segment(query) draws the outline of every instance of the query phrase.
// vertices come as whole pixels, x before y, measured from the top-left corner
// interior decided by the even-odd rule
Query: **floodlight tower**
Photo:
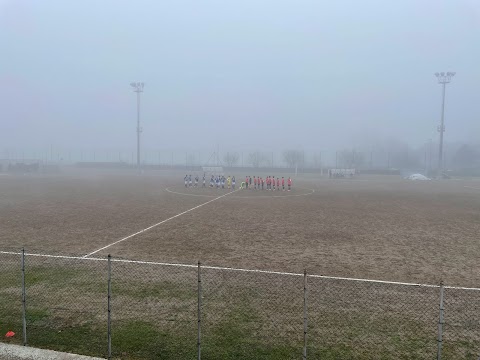
[[[144,84],[143,82],[133,82],[129,84],[134,88],[134,92],[138,93],[137,94],[137,169],[140,170],[140,133],[142,132],[142,128],[140,126],[140,93],[142,93],[143,92]]]
[[[451,72],[443,73],[445,72],[438,73],[438,72],[434,74],[437,78],[439,84],[442,84],[442,105],[441,120],[440,125],[436,128],[440,134],[439,148],[438,167],[438,178],[440,178],[442,173],[443,163],[443,137],[445,130],[444,120],[445,100],[445,96],[446,84],[450,83],[452,78],[455,74],[455,72]]]

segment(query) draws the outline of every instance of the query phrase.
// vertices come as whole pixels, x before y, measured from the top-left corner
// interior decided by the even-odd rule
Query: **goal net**
[[[336,178],[350,178],[355,176],[356,174],[356,170],[354,169],[337,169],[333,168],[335,169],[329,169],[328,173],[329,175],[329,177]]]

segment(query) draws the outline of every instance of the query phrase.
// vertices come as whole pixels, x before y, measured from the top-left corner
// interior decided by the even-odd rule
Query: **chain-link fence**
[[[0,331],[13,331],[17,334],[2,341],[114,359],[391,359],[478,359],[480,354],[480,289],[474,289],[339,278],[311,275],[232,269],[195,265],[179,265],[106,258],[98,259],[5,252],[0,253]]]
[[[432,359],[437,349],[437,325],[439,318],[439,288],[428,286],[411,286],[395,284],[314,277],[309,277],[309,297],[310,301],[309,314],[309,343],[311,347],[309,351],[313,358],[332,359]]]

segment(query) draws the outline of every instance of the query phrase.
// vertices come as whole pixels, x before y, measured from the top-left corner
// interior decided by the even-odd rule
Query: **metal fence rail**
[[[311,275],[202,266],[145,262],[108,258],[99,259],[6,252],[0,252],[0,329],[14,331],[17,335],[2,341],[114,359],[318,359],[478,359],[480,352],[480,289],[341,278]]]

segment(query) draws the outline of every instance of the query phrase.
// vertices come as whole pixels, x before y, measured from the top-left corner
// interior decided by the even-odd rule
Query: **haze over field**
[[[130,81],[144,81],[146,85],[142,100],[143,146],[147,148],[210,149],[218,143],[224,149],[240,150],[254,148],[265,150],[303,147],[307,150],[321,151],[349,146],[364,146],[394,138],[414,146],[421,146],[430,138],[437,139],[436,127],[440,117],[441,89],[433,74],[438,71],[456,71],[457,75],[447,89],[446,142],[477,142],[480,131],[479,91],[480,69],[480,2],[473,0],[386,1],[382,0],[324,2],[314,1],[183,1],[41,1],[1,0],[0,5],[0,143],[3,147],[29,148],[46,146],[135,149],[136,101],[129,85]]]

